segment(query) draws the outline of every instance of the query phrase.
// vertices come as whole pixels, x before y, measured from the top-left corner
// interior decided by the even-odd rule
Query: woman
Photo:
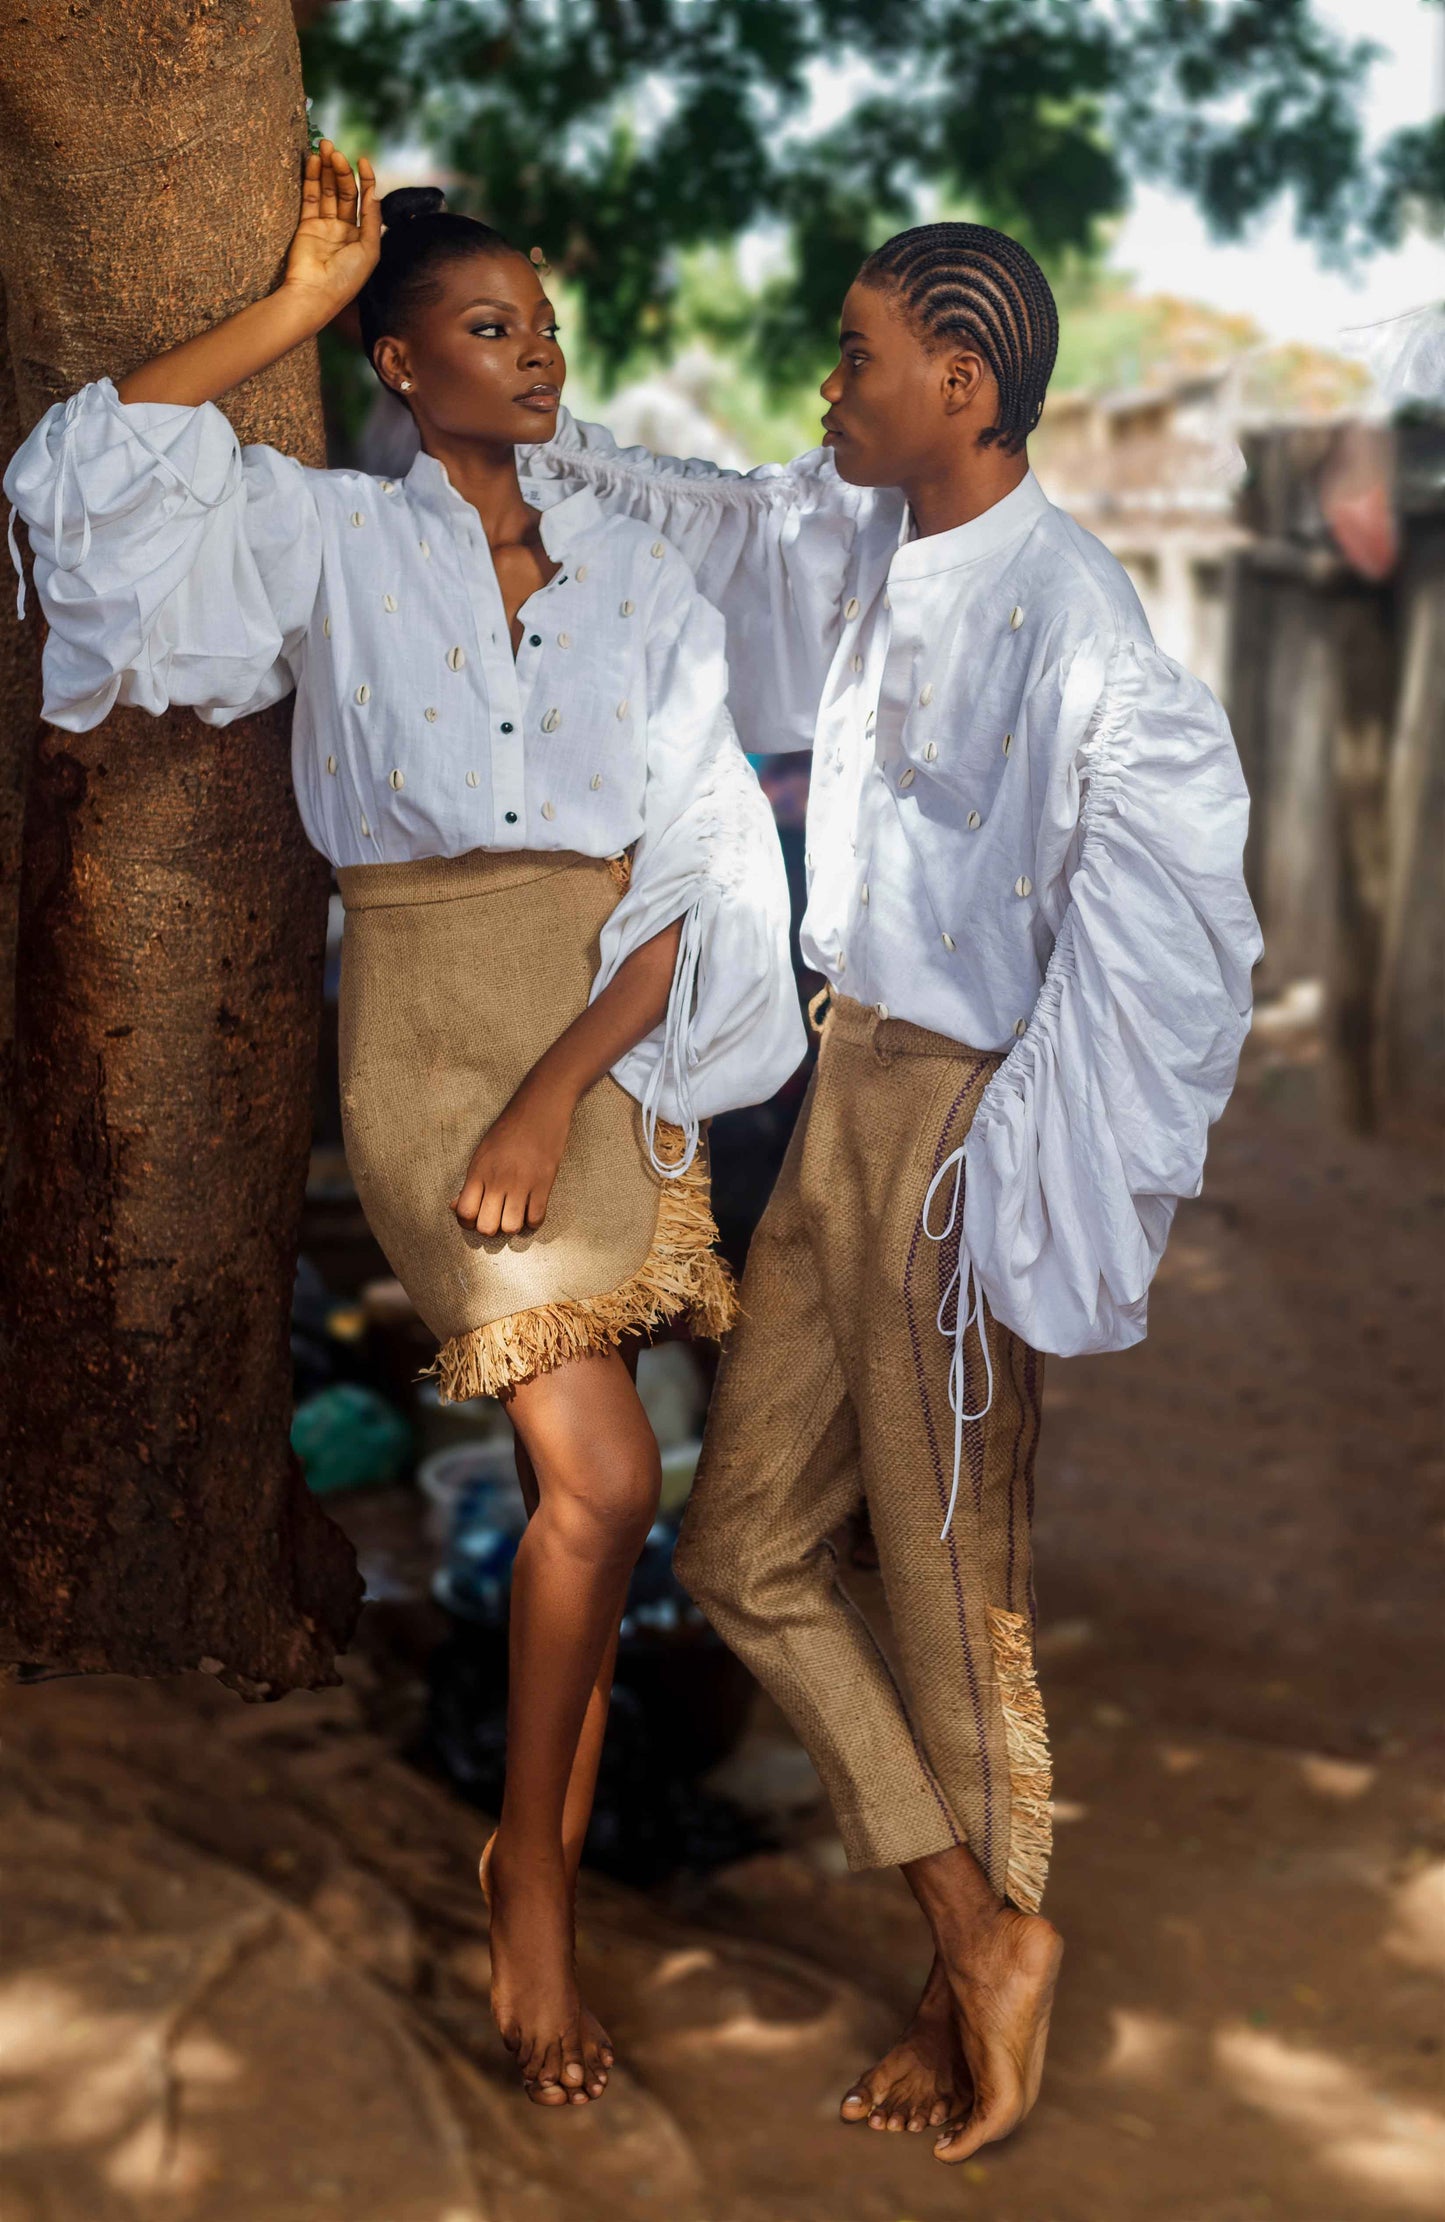
[[[362,1203],[396,1271],[439,1340],[443,1395],[501,1394],[513,1421],[530,1515],[513,1581],[508,1774],[500,1826],[483,1860],[492,1913],[493,2012],[535,2101],[560,2106],[601,2096],[613,2052],[576,1993],[572,1907],[628,1577],[656,1510],[659,1462],[623,1341],[679,1313],[715,1334],[731,1316],[698,1143],[704,1118],[773,1093],[803,1051],[787,949],[787,893],[770,816],[727,719],[723,627],[666,541],[579,493],[529,508],[517,483],[516,444],[552,437],[565,371],[553,313],[530,262],[486,226],[449,213],[431,187],[386,196],[325,142],[306,164],[302,214],[278,291],[112,384],[104,379],[50,412],[13,460],[5,488],[28,525],[47,620],[45,716],[61,727],[92,727],[120,700],[158,712],[181,703],[221,726],[297,688],[292,769],[307,834],[337,868],[346,911],[341,1030],[347,1148]],[[318,332],[354,296],[376,373],[413,411],[421,454],[403,482],[309,469],[263,446],[243,450],[212,401]]]

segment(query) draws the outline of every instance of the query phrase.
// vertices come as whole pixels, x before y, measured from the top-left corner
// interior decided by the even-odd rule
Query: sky
[[[1322,268],[1314,249],[1296,238],[1286,209],[1255,229],[1243,244],[1214,243],[1191,203],[1173,194],[1139,186],[1112,253],[1113,266],[1134,278],[1142,292],[1166,292],[1252,316],[1269,337],[1338,347],[1354,328],[1375,324],[1445,296],[1445,246],[1438,240],[1413,237],[1396,253],[1375,255],[1349,277]],[[1371,75],[1365,107],[1366,127],[1372,139],[1425,119],[1445,106],[1445,8],[1428,0],[1324,0],[1319,11],[1352,36],[1371,38],[1388,50]]]

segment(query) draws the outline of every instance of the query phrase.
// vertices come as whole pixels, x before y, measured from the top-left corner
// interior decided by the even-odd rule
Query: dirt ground
[[[927,2141],[837,2125],[836,2099],[909,2005],[926,1960],[911,1902],[895,1877],[848,1878],[807,1760],[765,1705],[718,1783],[768,1821],[785,1848],[644,1895],[589,1878],[583,1910],[583,1979],[624,2061],[605,2105],[556,2118],[517,2096],[486,2014],[486,1940],[472,1875],[481,1819],[398,1757],[397,1652],[372,1634],[338,1690],[248,1709],[201,1676],[170,1684],[48,1682],[0,1698],[0,2215],[4,2222],[943,2222],[1366,2222],[1445,2215],[1440,1966],[1445,1948],[1445,1756],[1440,1733],[1440,1288],[1445,1186],[1436,1161],[1337,1132],[1312,1042],[1263,1027],[1212,1154],[1207,1197],[1183,1212],[1140,1351],[1051,1368],[1039,1483],[1038,1580],[1057,1775],[1057,1848],[1048,1906],[1069,1944],[1044,2097],[1024,2132],[957,2171],[934,2163]]]

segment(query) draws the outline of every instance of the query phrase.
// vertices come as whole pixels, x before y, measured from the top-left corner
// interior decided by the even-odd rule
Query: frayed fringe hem
[[[1032,1912],[1038,1910],[1047,1878],[1052,1842],[1052,1771],[1046,1719],[1034,1667],[1030,1626],[1026,1616],[987,1607],[987,1622],[1003,1714],[1011,1788],[1011,1821],[1006,1894],[1019,1909]]]
[[[683,1314],[696,1334],[720,1339],[735,1321],[738,1307],[735,1284],[727,1264],[715,1251],[717,1232],[710,1205],[709,1177],[701,1152],[685,1174],[662,1185],[653,1245],[641,1268],[610,1293],[539,1305],[497,1320],[446,1342],[424,1377],[436,1379],[441,1402],[502,1395],[527,1380],[582,1355],[616,1347],[627,1335],[649,1331]],[[659,1141],[673,1138],[672,1130],[659,1126]]]

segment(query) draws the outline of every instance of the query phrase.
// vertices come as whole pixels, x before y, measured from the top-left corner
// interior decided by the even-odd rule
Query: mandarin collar
[[[594,490],[585,486],[541,508],[541,538],[547,554],[555,560],[584,532],[592,530],[604,517]],[[440,506],[461,506],[475,512],[453,486],[443,463],[425,451],[419,452],[406,475],[405,483],[411,493]],[[533,507],[531,498],[536,489],[529,488],[526,496]]]
[[[1051,505],[1031,468],[1015,488],[977,517],[951,530],[924,537],[912,537],[915,528],[911,511],[905,507],[898,548],[890,563],[890,582],[921,579],[973,563],[1026,534]]]

